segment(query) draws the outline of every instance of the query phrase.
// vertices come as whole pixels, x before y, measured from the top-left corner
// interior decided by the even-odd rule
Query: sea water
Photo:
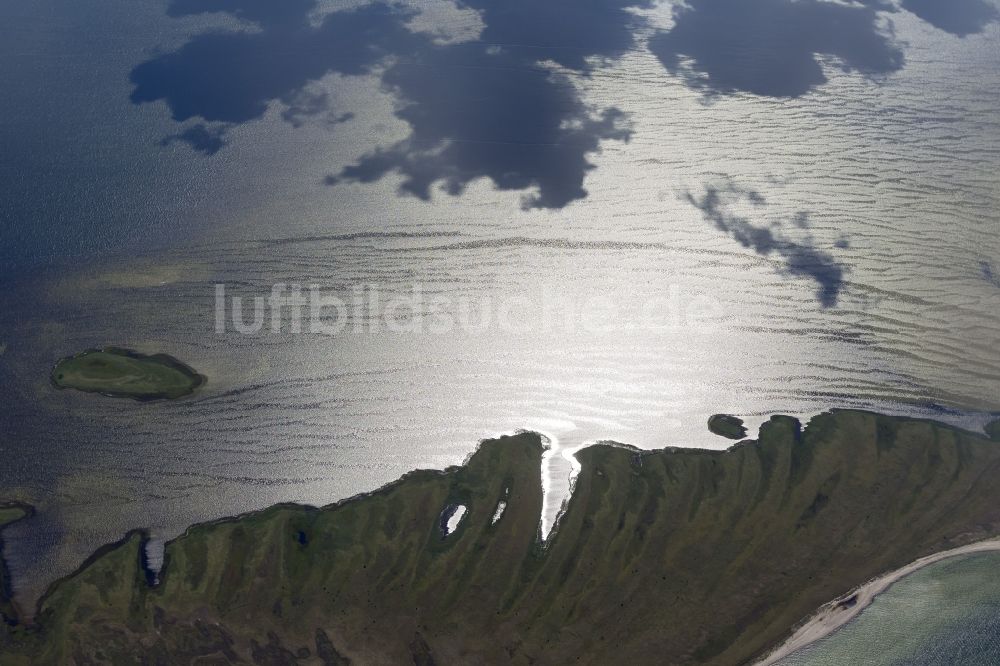
[[[1000,662],[1000,554],[990,553],[958,557],[936,563],[918,571],[895,584],[852,621],[833,634],[779,662],[783,666],[840,666],[844,664],[863,664],[867,666],[992,666]]]

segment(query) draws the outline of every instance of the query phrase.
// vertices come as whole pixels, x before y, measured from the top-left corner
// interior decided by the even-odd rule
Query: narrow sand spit
[[[770,666],[787,657],[802,648],[831,634],[854,618],[873,602],[874,598],[885,591],[896,582],[924,567],[952,557],[983,552],[1000,551],[1000,538],[983,541],[930,555],[917,560],[910,564],[866,583],[840,598],[826,604],[794,632],[788,640],[764,658],[757,662],[756,666]]]

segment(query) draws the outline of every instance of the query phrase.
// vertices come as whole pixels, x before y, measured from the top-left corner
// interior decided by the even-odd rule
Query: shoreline
[[[357,660],[398,663],[432,655],[442,664],[460,652],[493,664],[519,655],[544,661],[696,662],[718,664],[772,663],[851,619],[876,595],[913,570],[950,556],[1000,549],[1000,487],[980,482],[985,472],[1000,473],[1000,449],[982,435],[934,422],[840,410],[815,416],[804,426],[793,417],[776,415],[760,427],[758,436],[721,451],[676,448],[647,451],[612,443],[584,446],[575,455],[579,468],[570,498],[548,540],[540,539],[546,448],[540,434],[529,432],[483,441],[461,467],[410,472],[381,490],[321,508],[288,504],[194,525],[165,545],[158,579],[150,575],[141,530],[93,555],[80,569],[50,586],[30,619],[15,611],[0,627],[0,651],[11,651],[11,663],[62,662],[69,646],[95,661],[141,661],[144,647],[156,641],[161,655],[182,659],[191,653],[250,662],[265,634],[272,650],[332,652]],[[619,641],[638,620],[678,628],[639,640]],[[440,534],[441,507],[460,505],[468,512],[453,534]],[[829,551],[826,545],[851,535],[862,520],[872,529],[850,552]],[[737,631],[764,601],[783,610],[751,631]],[[597,610],[571,615],[582,590],[594,589],[603,597]],[[928,456],[941,459],[919,480],[901,473]],[[732,568],[733,533],[755,541],[740,545],[747,567]],[[573,629],[556,635],[531,620],[557,609],[550,619]],[[800,553],[783,568],[768,564],[792,549]],[[821,606],[828,616],[803,632]],[[872,477],[849,473],[862,461]],[[394,630],[372,634],[373,619]],[[335,628],[330,634],[312,635],[310,626]],[[745,511],[747,491],[760,511]],[[329,606],[331,590],[338,596],[338,613]],[[191,607],[204,608],[209,615],[191,616]],[[703,634],[708,615],[720,619]],[[590,633],[595,639],[583,645],[577,637]],[[663,605],[663,598],[679,598],[683,603]],[[607,618],[601,608],[623,608]],[[892,446],[898,455],[879,455]],[[900,481],[873,484],[870,478]],[[794,467],[796,479],[781,473]],[[914,499],[900,506],[900,494]],[[713,594],[701,594],[709,580]]]
[[[793,633],[787,640],[754,664],[754,666],[771,666],[810,645],[831,635],[854,619],[873,603],[876,598],[897,582],[926,567],[951,558],[981,553],[1000,552],[1000,536],[922,557],[907,565],[871,580],[840,597],[822,606],[801,625]]]

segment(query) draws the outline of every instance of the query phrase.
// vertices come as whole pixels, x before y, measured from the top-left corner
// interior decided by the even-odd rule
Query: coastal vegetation
[[[932,422],[853,411],[835,411],[814,417],[803,430],[795,418],[775,416],[762,426],[757,441],[744,441],[725,451],[678,449],[644,451],[620,445],[595,445],[577,452],[580,467],[573,494],[548,541],[540,540],[542,438],[531,432],[485,441],[464,465],[441,471],[416,471],[373,493],[322,508],[288,505],[192,527],[165,547],[163,568],[155,577],[146,569],[144,531],[135,531],[95,554],[78,571],[50,587],[31,619],[18,618],[0,628],[0,663],[9,664],[160,663],[350,664],[571,663],[747,664],[769,652],[819,607],[875,577],[927,555],[1000,535],[1000,445],[984,436]],[[453,532],[441,531],[442,513],[457,505],[466,510]]]
[[[18,622],[18,612],[12,601],[12,591],[10,575],[4,560],[0,557],[0,624],[10,624]],[[0,502],[0,530],[16,522],[33,515],[33,508],[24,504],[13,502]],[[3,542],[0,538],[0,556],[3,550]],[[2,656],[0,656],[0,662],[2,662]]]
[[[128,398],[142,401],[180,398],[191,393],[205,382],[205,378],[181,362],[165,354],[160,354],[149,356],[121,348],[109,347],[103,349],[86,351],[59,361],[51,373],[52,382],[58,389],[69,388],[113,397]]]

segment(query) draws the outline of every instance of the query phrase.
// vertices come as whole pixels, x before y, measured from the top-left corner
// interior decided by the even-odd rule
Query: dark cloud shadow
[[[163,54],[134,68],[130,76],[134,87],[130,100],[137,104],[161,100],[167,103],[175,120],[182,121],[197,117],[209,122],[242,123],[261,117],[271,101],[279,100],[293,105],[306,85],[332,72],[350,75],[366,74],[388,54],[416,48],[424,40],[405,28],[412,13],[383,3],[330,14],[317,26],[309,25],[306,13],[295,16],[284,10],[267,13],[259,0],[213,0],[209,6],[226,6],[229,12],[268,20],[258,32],[211,32],[197,36],[176,51]],[[295,2],[300,12],[313,3]],[[237,5],[250,8],[249,13],[237,10]],[[171,8],[175,14],[179,12],[175,3]]]
[[[201,122],[179,133],[166,137],[161,141],[161,145],[166,146],[179,141],[187,144],[195,151],[208,155],[213,155],[224,147],[227,127],[223,125],[210,127]]]
[[[460,4],[480,11],[484,27],[480,40],[485,44],[505,49],[512,58],[524,64],[549,60],[576,71],[586,71],[590,69],[589,57],[614,58],[634,45],[635,29],[645,24],[631,10],[653,7],[655,0],[463,0]]]
[[[368,155],[330,181],[372,182],[393,171],[404,176],[403,191],[427,200],[434,184],[441,183],[450,195],[460,195],[469,182],[486,177],[502,190],[537,189],[539,194],[525,197],[526,207],[558,208],[586,196],[582,181],[591,167],[586,155],[598,150],[601,139],[627,140],[630,132],[622,126],[623,114],[613,108],[593,116],[581,102],[573,86],[551,72],[503,52],[487,53],[480,44],[447,46],[424,54],[420,61],[392,66],[383,78],[401,101],[396,115],[408,123],[413,131],[407,139],[387,149]]]
[[[355,117],[353,113],[336,113],[332,111],[334,105],[328,92],[323,90],[314,90],[307,87],[284,99],[286,107],[282,114],[282,118],[294,127],[300,127],[310,123],[318,123],[328,127],[349,121]]]
[[[616,108],[590,109],[582,102],[565,69],[586,76],[604,60],[615,58],[634,44],[635,28],[641,21],[629,8],[650,6],[652,0],[511,0],[501,3],[484,0],[465,0],[461,6],[479,11],[484,26],[480,41],[444,45],[407,27],[415,13],[404,6],[379,3],[315,17],[315,0],[276,3],[265,0],[173,0],[167,13],[174,16],[220,11],[256,24],[256,30],[201,33],[178,49],[136,66],[132,73],[134,104],[163,100],[178,123],[194,118],[221,128],[256,120],[277,100],[286,107],[281,117],[296,126],[323,116],[333,124],[351,119],[349,114],[334,114],[329,92],[314,90],[314,82],[328,74],[381,76],[385,88],[397,97],[396,115],[412,127],[408,139],[368,155],[325,182],[372,182],[394,172],[403,176],[402,193],[428,199],[436,184],[452,195],[460,195],[471,181],[487,178],[500,190],[536,190],[524,199],[526,207],[558,208],[587,195],[582,183],[603,140],[628,140],[625,114]],[[208,155],[220,149],[224,129],[212,136],[203,123],[165,140],[184,140]]]
[[[980,270],[984,279],[995,287],[1000,288],[1000,275],[995,272],[991,263],[984,260],[980,262]]]
[[[886,8],[880,0],[863,4],[844,4],[821,0],[689,0],[689,4],[677,6],[674,11],[675,26],[670,30],[658,33],[651,38],[649,47],[670,73],[684,77],[690,86],[712,94],[725,94],[741,91],[770,97],[799,97],[827,81],[816,54],[834,56],[843,69],[869,75],[881,75],[899,70],[904,64],[903,53],[882,24],[878,10]]]
[[[1000,18],[1000,13],[995,6],[986,0],[902,0],[902,7],[927,22],[942,30],[961,37],[982,32],[986,26]]]
[[[166,11],[169,16],[176,17],[218,12],[230,14],[238,18],[266,25],[295,24],[303,25],[308,19],[309,15],[316,7],[316,0],[173,0]]]
[[[721,188],[709,186],[702,197],[696,197],[690,193],[685,194],[685,199],[700,210],[704,217],[718,228],[731,236],[739,243],[763,256],[776,255],[782,257],[785,272],[790,275],[810,278],[818,283],[817,298],[823,308],[836,306],[843,287],[845,270],[830,254],[816,248],[811,243],[788,240],[776,234],[771,228],[753,225],[749,220],[731,212],[728,207],[743,198],[758,207],[767,203],[759,193],[734,187]],[[803,227],[808,215],[800,212],[795,218],[796,226]]]
[[[382,80],[400,101],[396,114],[413,129],[409,138],[387,149],[374,152],[326,181],[332,184],[344,181],[371,182],[393,172],[403,175],[402,191],[429,200],[432,186],[440,183],[450,195],[460,195],[471,181],[488,177],[499,190],[537,190],[537,194],[524,197],[525,208],[560,208],[587,195],[583,181],[592,166],[586,156],[599,150],[601,140],[629,140],[622,111],[612,108],[595,112],[585,107],[571,83],[545,63],[552,63],[587,75],[593,66],[591,59],[614,58],[633,45],[636,17],[627,10],[629,6],[648,6],[647,0],[590,0],[585,2],[562,0],[516,0],[500,3],[483,0],[466,0],[465,5],[479,10],[485,27],[479,42],[435,46],[422,50],[412,61],[400,62],[389,68]]]

